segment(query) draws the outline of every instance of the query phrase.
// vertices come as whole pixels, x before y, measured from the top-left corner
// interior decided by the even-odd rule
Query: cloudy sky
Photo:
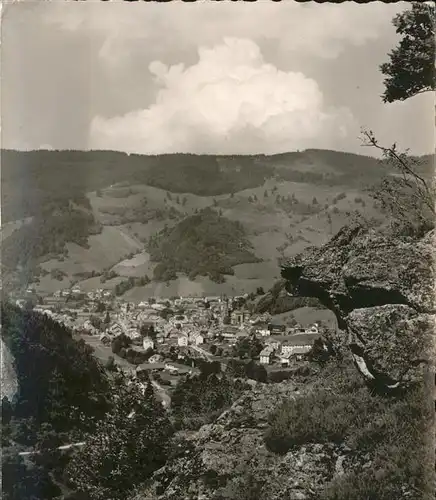
[[[23,2],[12,4],[3,9],[2,40],[2,146],[6,148],[109,149],[153,154],[177,152],[212,153],[274,153],[309,148],[327,148],[368,154],[358,139],[361,127],[371,128],[384,144],[395,142],[417,154],[433,150],[434,106],[432,95],[420,95],[403,103],[383,104],[380,97],[383,91],[383,78],[378,69],[398,40],[390,21],[394,15],[407,7],[407,3],[333,4],[298,4],[286,0],[280,3],[260,0],[256,3],[210,2],[185,3]]]

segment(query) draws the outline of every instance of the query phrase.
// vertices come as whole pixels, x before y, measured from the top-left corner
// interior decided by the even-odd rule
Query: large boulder
[[[419,239],[405,236],[394,236],[379,229],[370,228],[357,224],[345,227],[324,246],[310,248],[298,255],[282,263],[282,276],[286,281],[286,290],[292,295],[315,297],[335,313],[341,331],[347,342],[357,367],[362,374],[378,388],[390,390],[403,388],[422,376],[422,367],[433,361],[431,355],[433,340],[435,313],[434,288],[434,230]]]

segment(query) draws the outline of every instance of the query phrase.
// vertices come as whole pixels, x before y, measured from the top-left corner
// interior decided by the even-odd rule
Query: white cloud
[[[138,42],[146,44],[148,51],[160,51],[189,50],[200,44],[215,44],[220,42],[223,36],[247,38],[254,40],[273,40],[277,42],[277,49],[291,58],[312,55],[324,58],[334,58],[350,44],[358,46],[377,38],[389,28],[392,17],[406,7],[408,3],[386,4],[377,1],[364,6],[351,2],[343,4],[302,4],[286,0],[279,3],[264,1],[248,4],[244,2],[232,3],[203,2],[192,4],[174,2],[167,4],[152,3],[145,6],[140,3],[113,2],[105,4],[95,2],[81,3],[53,3],[45,9],[45,20],[71,32],[80,31],[101,37],[102,50],[99,55],[111,66],[124,63],[137,48]]]
[[[218,153],[272,153],[308,147],[331,147],[334,143],[339,144],[349,131],[355,132],[354,120],[347,109],[327,109],[323,101],[323,96],[316,82],[300,73],[282,71],[273,65],[265,62],[257,44],[251,40],[236,38],[225,38],[223,42],[212,47],[199,47],[198,52],[198,63],[185,68],[183,64],[168,66],[158,60],[150,64],[149,69],[161,87],[154,104],[145,109],[138,110],[113,118],[96,117],[91,124],[91,148],[117,149],[152,154],[175,152]]]

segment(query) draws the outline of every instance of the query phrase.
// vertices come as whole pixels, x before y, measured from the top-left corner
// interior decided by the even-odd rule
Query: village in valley
[[[326,329],[317,322],[302,326],[295,321],[290,322],[276,320],[268,313],[259,314],[252,312],[249,306],[249,295],[233,296],[150,298],[138,303],[128,302],[114,296],[111,291],[102,289],[84,292],[78,286],[58,291],[30,305],[33,309],[72,329],[76,337],[83,340],[94,349],[94,353],[107,368],[121,369],[140,380],[143,374],[151,378],[156,388],[161,391],[165,405],[165,396],[176,385],[182,375],[197,373],[200,361],[218,362],[221,371],[225,371],[232,360],[264,366],[264,373],[294,369],[303,362],[317,340]],[[21,307],[28,307],[29,299],[19,299],[15,302]],[[32,295],[33,291],[27,290],[28,296]]]

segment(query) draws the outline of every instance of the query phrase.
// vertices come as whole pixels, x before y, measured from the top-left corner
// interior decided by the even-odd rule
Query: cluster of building
[[[193,347],[201,351],[200,345],[210,343],[233,346],[241,339],[252,336],[259,338],[264,346],[260,354],[260,362],[266,365],[277,363],[288,366],[292,359],[299,359],[310,351],[316,338],[320,336],[319,327],[316,323],[307,329],[298,325],[292,327],[274,322],[269,314],[253,314],[244,307],[245,296],[233,297],[216,296],[200,298],[194,297],[154,298],[138,303],[127,302],[114,297],[111,292],[103,289],[85,293],[77,287],[71,289],[58,291],[51,297],[45,298],[44,303],[34,308],[50,316],[80,333],[98,335],[102,343],[109,344],[116,337],[123,334],[130,338],[137,349],[148,350],[174,346],[179,348]]]
[[[316,324],[306,329],[304,332],[295,332],[290,335],[276,335],[268,337],[265,341],[265,346],[260,355],[260,363],[268,365],[274,361],[278,361],[283,366],[289,366],[292,358],[299,360],[305,355],[309,353],[313,346],[315,341],[319,336],[318,325]]]

